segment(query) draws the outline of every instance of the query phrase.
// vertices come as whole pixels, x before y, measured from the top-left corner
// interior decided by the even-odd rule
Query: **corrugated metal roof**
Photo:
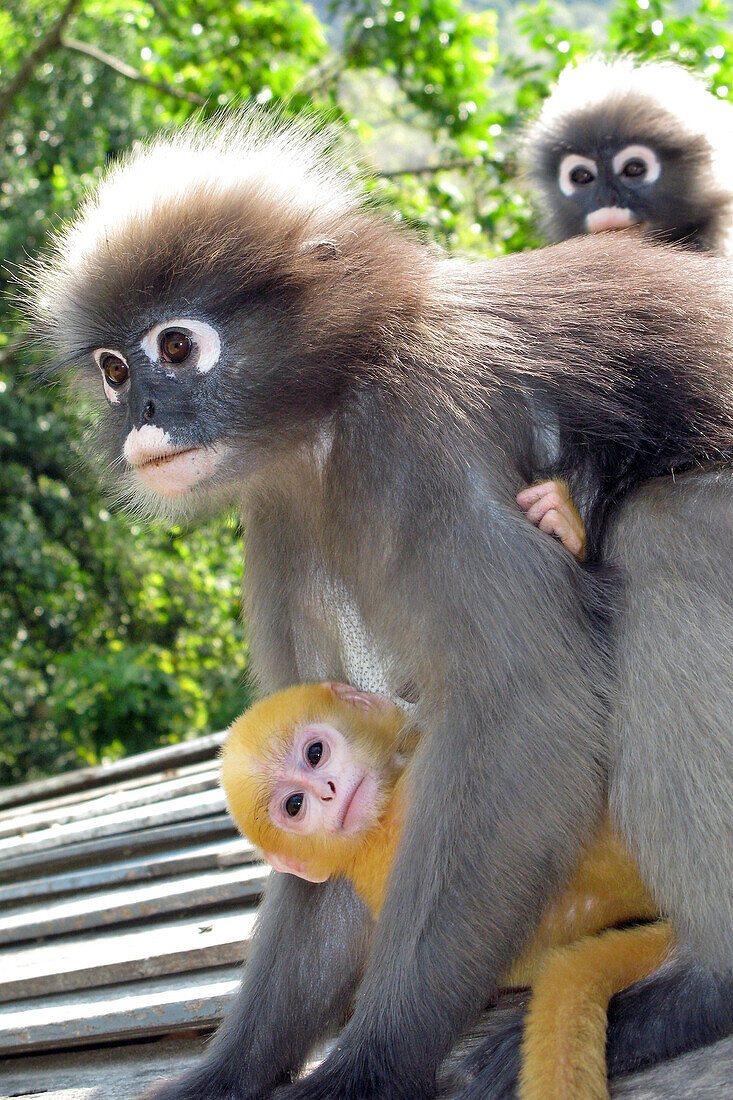
[[[157,1077],[172,1075],[200,1053],[206,1036],[220,1019],[238,983],[239,964],[246,956],[260,894],[269,870],[230,822],[218,784],[218,750],[224,735],[218,735],[0,792],[0,1099],[44,1093],[44,1100],[129,1100]],[[652,1100],[733,1096],[733,1039],[616,1085],[612,1096]]]

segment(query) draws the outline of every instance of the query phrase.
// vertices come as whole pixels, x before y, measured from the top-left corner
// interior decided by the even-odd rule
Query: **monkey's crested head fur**
[[[656,237],[703,249],[720,247],[728,230],[733,200],[733,159],[730,136],[733,131],[733,108],[708,92],[698,77],[670,62],[637,63],[629,57],[611,60],[595,57],[566,68],[524,140],[522,161],[527,178],[541,200],[547,231],[555,240],[590,231],[594,210],[614,208],[630,213],[630,222],[641,222]],[[574,168],[585,173],[575,184],[569,174]]]
[[[368,859],[370,848],[384,838],[379,835],[379,824],[401,773],[397,755],[406,745],[404,720],[397,708],[365,714],[354,706],[335,697],[326,685],[306,684],[290,688],[259,701],[232,724],[222,750],[221,781],[232,816],[243,834],[262,850],[304,863],[313,872],[323,878],[339,874],[353,876],[356,866]],[[320,832],[304,835],[288,832],[273,822],[268,811],[272,793],[272,774],[290,750],[296,728],[317,723],[329,723],[346,735],[352,748],[380,779],[380,800],[375,827],[350,835]]]
[[[612,493],[599,494],[598,516],[640,479],[731,453],[730,273],[727,265],[630,240],[587,238],[539,252],[473,264],[447,260],[372,211],[319,137],[296,123],[270,125],[251,117],[217,127],[195,126],[136,151],[111,172],[35,273],[36,311],[61,369],[98,407],[89,448],[114,492],[143,511],[185,520],[204,510],[286,496],[302,505],[301,516],[338,514],[340,553],[344,553],[343,524],[349,515],[353,551],[374,543],[380,526],[389,547],[396,521],[410,516],[395,506],[407,477],[433,500],[437,488],[449,502],[486,484],[512,508],[518,481],[538,476],[534,400],[560,440],[562,471],[578,471],[579,481],[621,469]],[[604,437],[604,448],[587,444]]]
[[[195,509],[198,485],[206,485],[206,500],[229,496],[242,473],[242,449],[286,427],[289,445],[297,444],[303,421],[325,416],[338,400],[346,361],[351,380],[375,368],[390,330],[405,331],[420,299],[421,250],[396,233],[386,220],[363,211],[363,195],[324,137],[304,123],[270,122],[251,112],[209,125],[194,124],[136,149],[109,170],[73,223],[60,232],[48,257],[31,269],[32,311],[62,373],[96,395],[99,428],[91,443],[115,489],[141,506],[179,516]]]

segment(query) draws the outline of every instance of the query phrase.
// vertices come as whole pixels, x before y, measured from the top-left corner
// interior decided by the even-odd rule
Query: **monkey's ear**
[[[335,259],[339,255],[340,251],[339,247],[335,241],[328,239],[315,239],[304,242],[301,246],[301,251],[311,256],[318,261],[327,261]]]
[[[319,876],[308,871],[305,864],[299,861],[288,859],[275,853],[263,851],[263,857],[278,872],[290,874],[308,881],[316,883],[326,882],[328,875]]]
[[[388,711],[394,709],[395,704],[386,696],[378,693],[360,691],[349,685],[337,682],[325,682],[323,686],[329,689],[335,697],[357,708],[368,711]]]

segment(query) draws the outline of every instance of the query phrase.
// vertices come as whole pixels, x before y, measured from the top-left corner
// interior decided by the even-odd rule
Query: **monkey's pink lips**
[[[372,823],[372,812],[377,786],[376,781],[372,775],[366,774],[358,782],[346,801],[340,824],[340,829],[348,833],[357,831]]]
[[[210,476],[219,464],[223,454],[222,450],[214,447],[183,447],[179,449],[170,448],[160,452],[152,451],[145,454],[139,454],[131,465],[137,476],[151,489],[163,496],[179,496]]]
[[[139,463],[135,464],[135,468],[139,470],[151,466],[159,467],[176,459],[184,455],[190,454],[202,449],[195,447],[168,452],[157,456],[151,457]]]

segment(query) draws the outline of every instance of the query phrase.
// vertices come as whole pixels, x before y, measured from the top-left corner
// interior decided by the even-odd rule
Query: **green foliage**
[[[0,250],[9,268],[37,251],[58,219],[67,217],[109,160],[146,133],[249,99],[292,113],[305,107],[327,118],[340,117],[360,138],[364,162],[376,168],[374,195],[395,205],[405,220],[445,246],[489,255],[536,245],[530,208],[515,178],[518,131],[567,62],[599,48],[675,58],[702,72],[721,98],[733,92],[733,41],[726,4],[706,0],[684,17],[663,0],[619,0],[604,24],[603,5],[540,2],[520,7],[498,0],[493,11],[451,0],[320,0],[315,9],[301,0],[5,0],[0,16]],[[19,349],[20,322],[10,299],[0,308],[0,781],[9,782],[143,749],[225,725],[247,702],[246,645],[238,613],[242,545],[233,523],[213,523],[195,531],[147,529],[108,509],[78,457],[84,414],[68,409],[55,391],[30,388]]]

